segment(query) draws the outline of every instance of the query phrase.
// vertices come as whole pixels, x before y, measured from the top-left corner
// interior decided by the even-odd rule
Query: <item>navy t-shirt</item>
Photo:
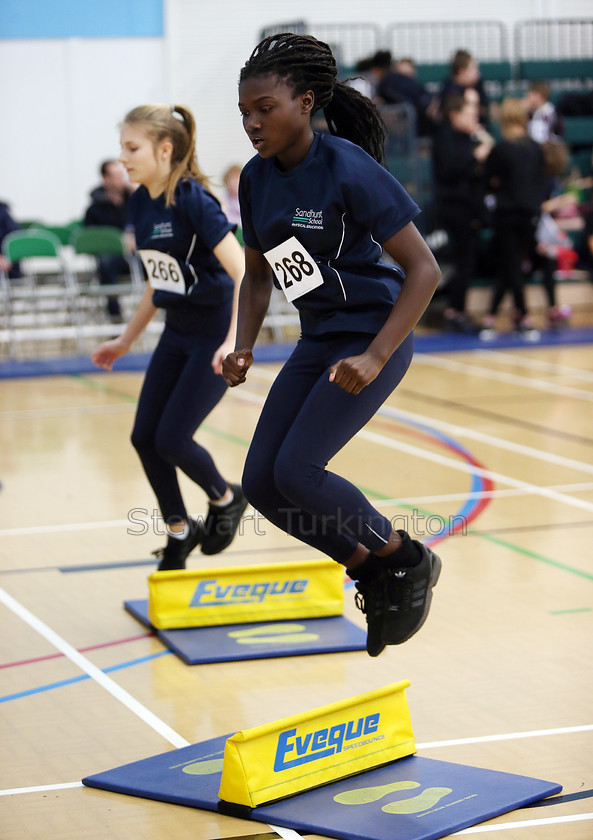
[[[179,182],[175,192],[175,204],[166,208],[164,193],[153,200],[145,186],[140,186],[130,197],[128,208],[128,219],[134,230],[138,250],[153,249],[172,255],[178,262],[183,272],[187,294],[181,295],[157,289],[153,294],[153,305],[166,310],[166,323],[180,332],[213,334],[219,331],[219,318],[229,319],[234,283],[212,251],[235,226],[227,220],[217,199],[192,177]]]
[[[273,159],[264,159],[257,155],[248,162],[242,171],[239,189],[244,241],[247,246],[264,253],[295,237],[315,261],[323,278],[323,284],[293,301],[299,311],[303,335],[312,336],[344,331],[376,334],[384,324],[401,289],[403,274],[399,267],[388,265],[381,260],[382,244],[398,232],[420,212],[419,208],[393,176],[357,145],[329,134],[316,133],[311,148],[303,161],[288,172],[279,171]]]

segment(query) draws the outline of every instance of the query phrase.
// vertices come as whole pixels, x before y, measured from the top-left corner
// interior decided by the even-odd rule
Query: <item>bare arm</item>
[[[241,282],[245,268],[245,259],[243,250],[234,234],[230,231],[214,249],[214,254],[234,282],[234,286],[231,319],[228,332],[224,342],[216,351],[212,360],[212,366],[216,374],[222,373],[222,361],[234,347],[237,323],[237,316],[239,293]]]
[[[440,270],[432,253],[413,223],[409,224],[384,244],[385,249],[402,268],[406,276],[400,293],[386,322],[363,354],[341,360],[330,368],[330,379],[348,392],[357,394],[367,385],[374,380],[393,353],[416,325],[431,300],[440,278]]]
[[[134,314],[120,337],[104,342],[92,353],[91,358],[94,364],[107,370],[111,370],[115,361],[130,350],[133,343],[140,335],[154,316],[157,310],[152,302],[153,288],[147,283],[144,293]]]
[[[223,364],[223,375],[228,384],[232,387],[245,381],[247,372],[253,361],[252,350],[264,320],[269,304],[273,286],[272,272],[270,267],[262,253],[246,246],[245,251],[245,275],[241,284],[239,299],[235,351],[228,355]]]

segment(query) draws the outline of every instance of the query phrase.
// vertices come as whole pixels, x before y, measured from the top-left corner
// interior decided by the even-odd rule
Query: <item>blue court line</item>
[[[41,693],[77,683],[90,679],[90,675],[85,674],[64,680],[55,682],[12,694],[0,697],[0,703],[2,703]],[[110,673],[150,661],[171,654],[171,650],[165,650],[160,652],[132,660],[102,669],[103,673]]]
[[[459,442],[442,431],[424,422],[412,420],[399,414],[397,410],[382,406],[381,415],[416,429],[444,444],[446,448],[462,456],[468,465],[468,471],[471,475],[471,485],[468,492],[472,494],[454,514],[451,520],[460,519],[471,522],[473,518],[473,513],[482,501],[478,495],[484,490],[485,482],[484,478],[475,472],[475,460],[471,451]],[[445,523],[439,532],[430,536],[425,542],[429,544],[449,534],[449,526]]]
[[[560,332],[542,331],[541,338],[537,343],[527,343],[519,337],[509,334],[501,334],[493,341],[487,342],[480,341],[479,337],[444,333],[415,336],[415,353],[442,353],[494,349],[526,348],[588,344],[593,343],[593,326],[592,327],[570,328]],[[85,355],[49,359],[9,360],[0,363],[0,379],[58,375],[92,374],[106,373],[91,363],[90,357]],[[255,361],[259,363],[284,362],[295,347],[295,342],[289,343],[262,345],[256,346],[254,353]],[[130,353],[118,360],[114,367],[114,372],[144,372],[152,353]]]
[[[569,794],[559,795],[522,806],[522,809],[541,807],[545,807],[588,798],[593,798],[593,789],[590,789]]]
[[[156,566],[159,560],[150,560],[141,560],[119,561],[108,563],[80,565],[65,567],[52,567],[63,574],[78,572],[96,571],[143,566]]]

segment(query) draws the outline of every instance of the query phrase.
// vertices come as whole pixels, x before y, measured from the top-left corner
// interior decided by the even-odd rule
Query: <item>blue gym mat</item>
[[[533,778],[419,757],[411,756],[382,767],[252,810],[244,808],[234,811],[233,815],[304,832],[351,840],[434,840],[560,792],[562,785]],[[219,805],[218,793],[222,769],[223,753],[227,735],[159,755],[84,778],[84,785],[109,791],[214,811],[233,812]]]
[[[187,664],[192,665],[244,660],[366,650],[366,631],[341,616],[323,618],[247,624],[235,624],[206,627],[154,631],[158,637],[167,647]],[[148,617],[148,600],[124,601],[124,608],[145,626],[154,630]]]

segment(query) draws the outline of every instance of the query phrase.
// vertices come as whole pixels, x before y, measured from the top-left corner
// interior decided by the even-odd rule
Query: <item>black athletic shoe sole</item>
[[[239,485],[231,485],[235,497],[230,504],[222,508],[210,507],[204,526],[205,534],[202,542],[201,553],[209,556],[217,554],[223,551],[232,543],[244,512],[249,503],[245,497]]]

